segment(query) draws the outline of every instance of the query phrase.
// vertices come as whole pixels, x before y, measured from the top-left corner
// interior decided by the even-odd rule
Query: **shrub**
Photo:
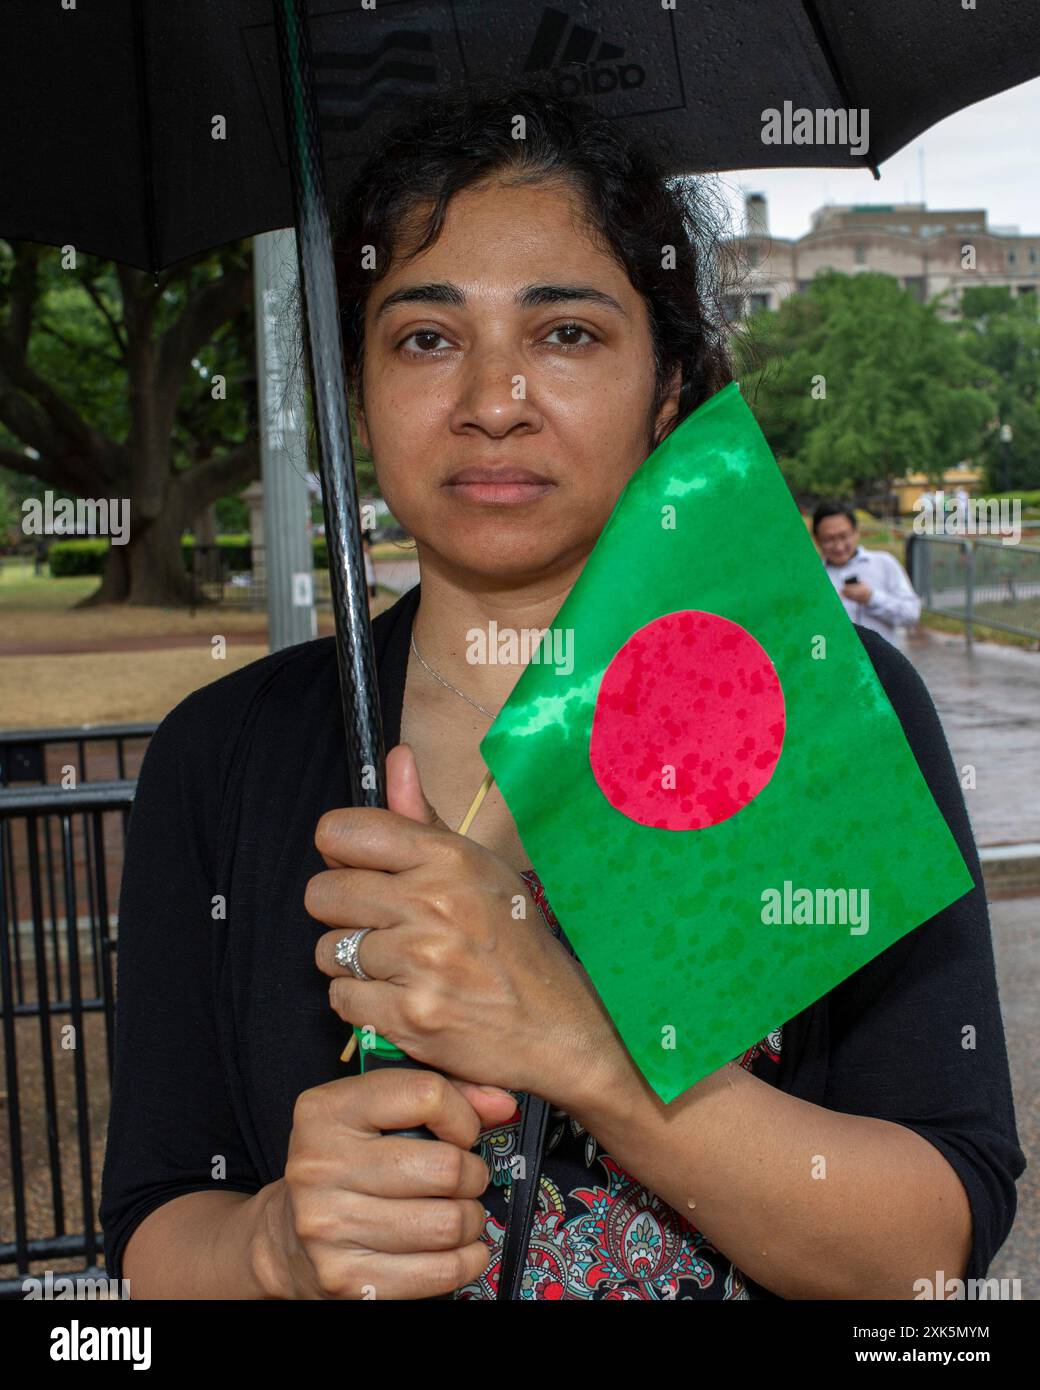
[[[979,499],[996,500],[1007,499],[1012,501],[1018,498],[1021,502],[1022,510],[1024,515],[1035,515],[1040,514],[1040,488],[1031,490],[1021,490],[1006,492],[985,492],[978,494]]]
[[[49,571],[52,577],[101,576],[104,571],[109,544],[108,539],[76,539],[53,541],[48,548]]]

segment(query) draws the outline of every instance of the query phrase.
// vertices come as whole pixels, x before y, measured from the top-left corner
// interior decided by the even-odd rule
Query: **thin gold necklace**
[[[417,658],[424,667],[436,680],[493,721],[496,717],[493,713],[477,703],[441,676],[426,662],[418,648],[413,632],[411,636],[411,646]],[[457,831],[461,835],[465,836],[475,816],[494,781],[493,772],[489,769],[486,773]]]

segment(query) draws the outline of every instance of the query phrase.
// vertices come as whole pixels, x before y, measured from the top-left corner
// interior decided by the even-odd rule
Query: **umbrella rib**
[[[802,7],[812,28],[821,52],[826,61],[833,80],[847,111],[859,108],[859,103],[855,99],[840,69],[826,30],[818,10],[816,0],[802,0]],[[871,171],[876,180],[881,179],[878,167],[864,156],[864,162]]]

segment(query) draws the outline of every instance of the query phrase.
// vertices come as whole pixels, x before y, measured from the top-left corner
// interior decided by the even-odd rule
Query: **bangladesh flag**
[[[636,1063],[662,1101],[670,1100],[774,1030],[900,938],[973,888],[970,874],[925,782],[889,700],[825,570],[751,411],[732,382],[687,417],[628,481],[579,578],[481,745],[549,900]]]

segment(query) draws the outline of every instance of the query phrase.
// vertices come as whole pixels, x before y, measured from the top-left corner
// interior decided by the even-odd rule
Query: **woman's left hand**
[[[573,1114],[623,1067],[628,1054],[586,973],[551,934],[520,875],[493,851],[447,828],[424,797],[412,748],[399,744],[387,757],[388,808],[344,808],[325,813],[318,823],[314,842],[328,868],[309,879],[304,902],[307,913],[334,929],[318,938],[315,955],[319,968],[331,978],[330,1005],[347,1023],[372,1029],[418,1061],[465,1080],[535,1093]],[[360,945],[359,962],[371,981],[358,980],[335,960],[335,946],[347,929],[373,928]]]

